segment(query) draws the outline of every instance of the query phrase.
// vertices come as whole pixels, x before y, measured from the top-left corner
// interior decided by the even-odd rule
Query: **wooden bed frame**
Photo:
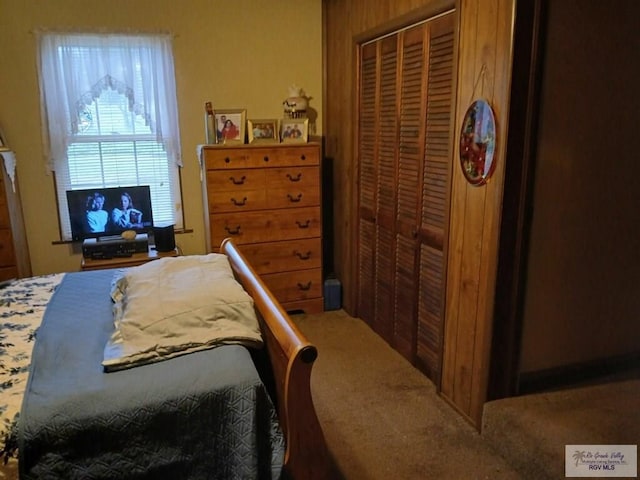
[[[299,480],[330,479],[334,477],[323,433],[316,414],[311,394],[310,383],[311,371],[318,354],[316,347],[304,337],[240,251],[230,239],[224,239],[219,250],[227,256],[237,279],[253,298],[260,322],[265,343],[272,369],[279,420],[286,442],[284,466],[284,478]]]

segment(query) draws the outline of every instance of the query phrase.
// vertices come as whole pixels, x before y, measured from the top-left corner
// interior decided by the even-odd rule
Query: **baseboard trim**
[[[536,371],[521,373],[519,379],[518,395],[534,393],[572,385],[587,381],[593,380],[615,374],[623,373],[640,368],[640,352],[612,357]]]

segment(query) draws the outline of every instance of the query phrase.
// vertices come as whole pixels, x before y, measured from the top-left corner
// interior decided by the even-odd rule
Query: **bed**
[[[4,465],[0,477],[15,478],[19,466],[20,478],[286,478],[301,479],[332,478],[326,448],[311,396],[310,375],[318,350],[304,338],[231,240],[225,240],[220,247],[236,280],[251,297],[264,348],[251,348],[240,342],[224,343],[166,359],[152,360],[138,366],[127,366],[107,372],[105,346],[114,336],[112,292],[116,273],[111,270],[71,273],[21,279],[1,290],[3,326],[0,346],[1,360]],[[63,343],[74,346],[65,350],[58,347]]]

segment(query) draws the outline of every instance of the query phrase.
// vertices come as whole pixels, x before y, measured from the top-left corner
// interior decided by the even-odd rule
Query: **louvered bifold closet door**
[[[374,254],[375,238],[375,194],[377,182],[376,153],[375,148],[376,144],[377,68],[377,45],[373,43],[364,46],[360,51],[361,59],[359,110],[359,217],[359,241],[358,258],[359,262],[358,316],[370,325],[374,325],[375,313],[373,300],[375,289],[375,258]]]
[[[360,70],[359,114],[359,245],[358,249],[359,277],[358,315],[390,344],[394,344],[395,227],[398,141],[398,56],[397,35],[393,35],[361,47]]]
[[[429,23],[428,56],[429,60],[427,82],[426,123],[420,224],[418,235],[420,244],[419,259],[419,285],[416,366],[438,385],[440,378],[442,355],[442,337],[444,329],[444,296],[446,265],[445,251],[449,214],[450,178],[453,166],[452,149],[454,91],[454,15],[448,15]]]
[[[396,202],[398,122],[397,114],[398,94],[397,89],[398,49],[396,37],[388,37],[380,42],[379,100],[376,138],[377,150],[376,228],[375,239],[375,289],[374,294],[375,316],[373,327],[388,343],[393,344],[394,284],[395,258],[395,230],[394,225]]]
[[[418,209],[420,196],[422,163],[424,156],[424,84],[426,59],[424,46],[426,26],[423,24],[399,33],[399,39],[401,46],[400,73],[400,95],[396,223],[395,227],[396,237],[395,291],[394,312],[394,348],[411,362],[415,360],[417,328],[417,294],[418,290],[416,257],[417,243]]]
[[[359,216],[358,259],[359,277],[357,314],[398,351],[435,381],[439,376],[444,311],[442,297],[445,275],[444,251],[447,223],[449,177],[451,168],[451,109],[453,98],[453,14],[418,24],[370,42],[360,48],[358,107],[358,182]]]

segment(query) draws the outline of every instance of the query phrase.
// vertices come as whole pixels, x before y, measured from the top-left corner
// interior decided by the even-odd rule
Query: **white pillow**
[[[115,330],[105,347],[103,365],[107,372],[149,363],[224,344],[238,343],[254,347],[262,347],[262,340],[252,298],[235,279],[226,256],[221,254],[208,254],[157,259],[140,266],[123,270],[114,279],[111,295],[114,302],[114,318]]]

